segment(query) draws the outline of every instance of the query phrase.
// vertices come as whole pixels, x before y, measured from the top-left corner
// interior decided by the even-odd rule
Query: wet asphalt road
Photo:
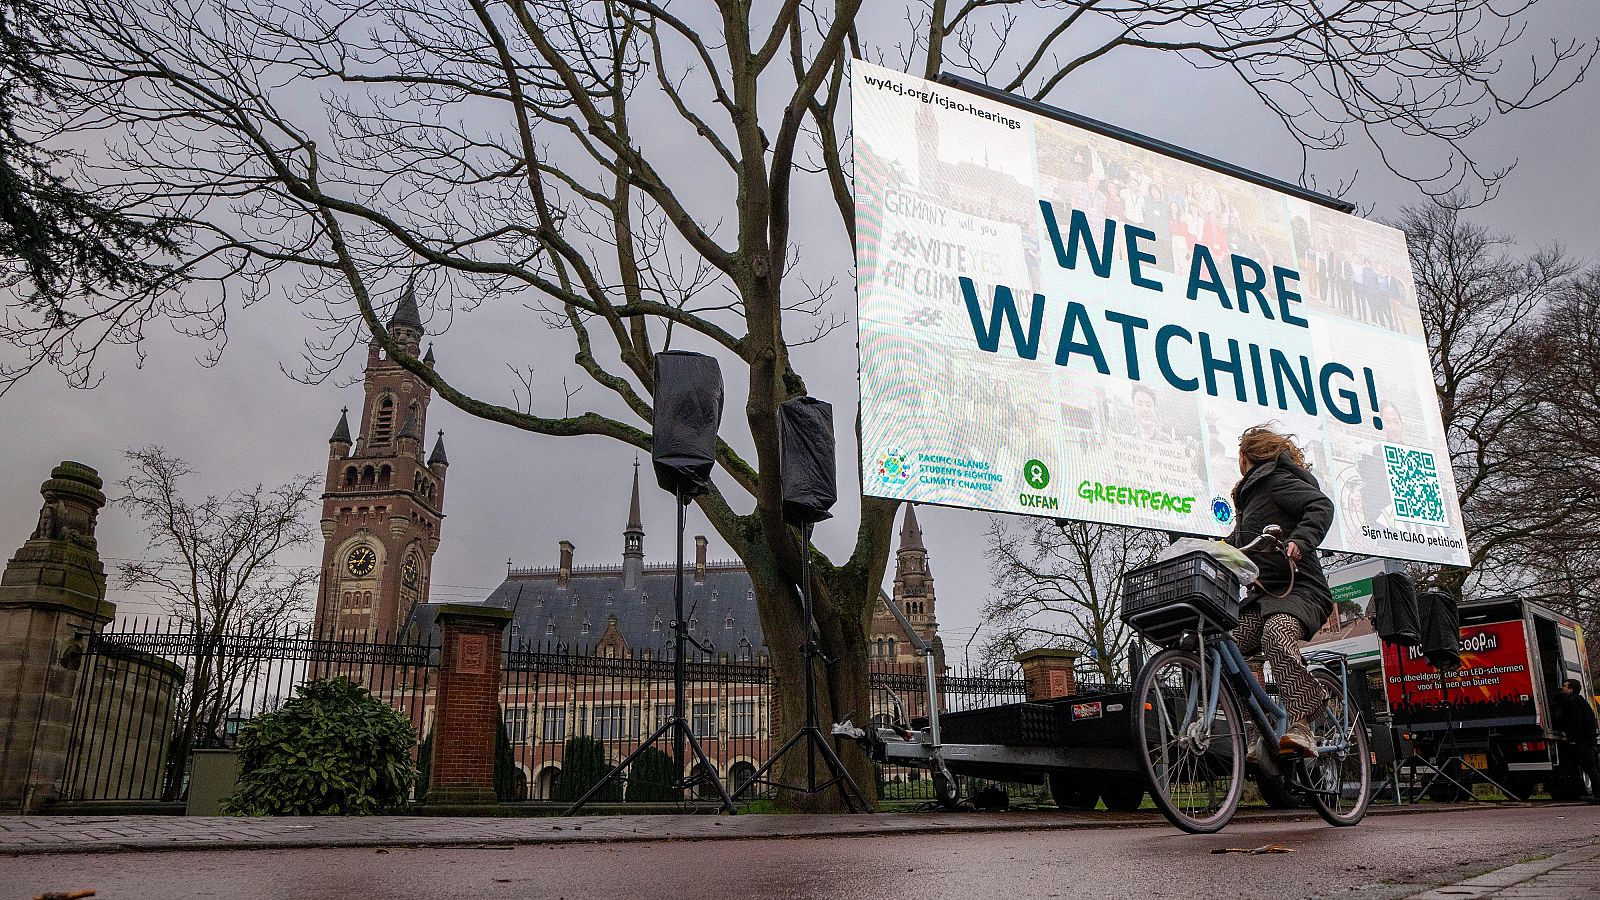
[[[131,898],[419,898],[741,898],[1025,898],[1396,897],[1600,840],[1600,806],[1562,806],[1371,817],[1357,828],[1333,829],[1316,822],[1237,824],[1218,836],[1194,837],[1162,827],[802,839],[633,843],[434,849],[326,849],[17,856],[0,858],[0,897],[31,897],[44,892],[94,887],[97,900]],[[1214,855],[1216,847],[1255,847],[1279,841],[1297,852],[1266,855]]]

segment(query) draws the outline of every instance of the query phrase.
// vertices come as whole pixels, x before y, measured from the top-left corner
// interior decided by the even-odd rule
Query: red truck
[[[1382,675],[1393,725],[1415,742],[1417,755],[1429,759],[1453,756],[1525,800],[1542,785],[1554,800],[1574,799],[1584,791],[1583,775],[1562,762],[1559,725],[1552,696],[1564,679],[1578,679],[1587,698],[1593,694],[1582,629],[1577,622],[1537,603],[1511,598],[1467,602],[1460,606],[1461,668],[1442,674],[1415,649],[1383,644]],[[1429,796],[1448,800],[1460,789],[1443,779],[1436,779]],[[1459,762],[1445,770],[1463,784],[1474,775]]]

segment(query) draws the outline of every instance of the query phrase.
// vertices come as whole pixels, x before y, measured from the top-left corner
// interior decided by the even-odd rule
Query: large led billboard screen
[[[1270,422],[1297,436],[1337,513],[1324,549],[1451,564],[1467,563],[1467,550],[1404,238],[1399,231],[1282,190],[1076,124],[859,61],[852,71],[863,490],[870,495],[1001,512],[1065,518],[1197,534],[1225,535],[1233,528],[1238,436],[1246,427]]]

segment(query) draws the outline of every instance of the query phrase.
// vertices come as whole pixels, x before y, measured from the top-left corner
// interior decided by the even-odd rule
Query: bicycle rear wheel
[[[1303,761],[1299,766],[1304,783],[1314,789],[1306,795],[1323,821],[1335,826],[1351,826],[1360,822],[1366,813],[1371,797],[1371,758],[1367,731],[1359,711],[1353,708],[1346,709],[1346,701],[1338,678],[1326,669],[1312,673],[1329,698],[1326,707],[1310,721],[1318,748],[1338,746],[1342,749],[1325,751],[1317,759]]]
[[[1169,649],[1154,656],[1141,672],[1134,691],[1134,737],[1139,759],[1149,780],[1151,797],[1166,818],[1178,828],[1191,833],[1214,833],[1226,825],[1235,812],[1242,796],[1244,781],[1244,720],[1230,686],[1223,680],[1208,727],[1207,683],[1201,679],[1200,659],[1192,652]]]

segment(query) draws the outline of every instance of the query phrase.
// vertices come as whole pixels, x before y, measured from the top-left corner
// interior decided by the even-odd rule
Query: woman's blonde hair
[[[1287,453],[1294,464],[1303,468],[1310,468],[1302,450],[1295,442],[1293,435],[1286,435],[1278,432],[1268,425],[1259,425],[1247,429],[1240,437],[1240,452],[1254,464],[1276,459],[1280,454]]]

